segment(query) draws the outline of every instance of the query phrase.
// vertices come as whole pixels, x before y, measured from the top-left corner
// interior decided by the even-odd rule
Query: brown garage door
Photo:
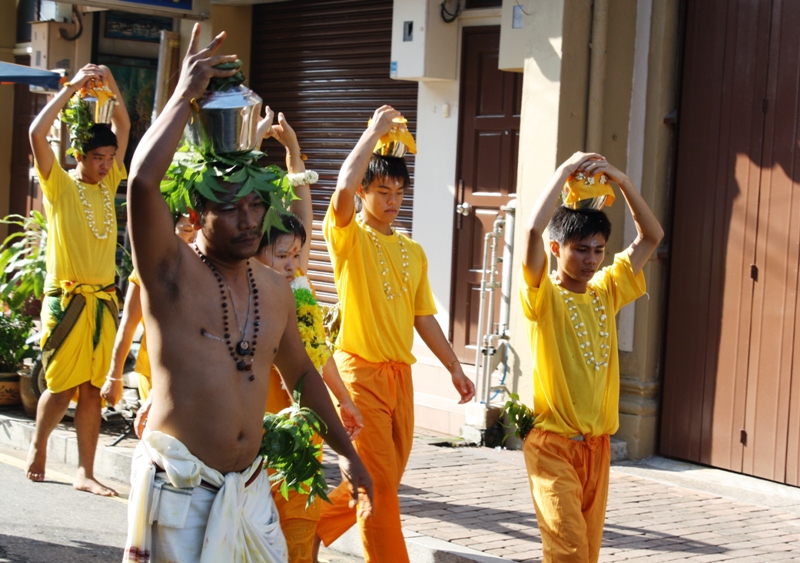
[[[381,105],[389,104],[400,110],[409,121],[410,131],[416,133],[417,83],[389,79],[391,39],[392,0],[320,1],[297,0],[254,6],[251,75],[251,87],[276,111],[283,111],[297,132],[303,152],[308,156],[307,166],[320,174],[320,181],[312,187],[314,225],[309,272],[322,302],[337,301],[330,262],[321,232],[321,225],[342,163],[359,138],[374,110]],[[413,190],[408,190],[397,224],[400,230],[410,235],[412,212]],[[282,152],[273,150],[273,161],[283,165]],[[413,155],[406,159],[413,177]]]
[[[661,453],[800,486],[800,333],[798,325],[800,274],[800,154],[797,141],[800,128],[800,45],[796,31],[800,25],[800,3],[793,1],[700,0],[688,3],[678,160],[671,247],[670,285],[661,436]]]

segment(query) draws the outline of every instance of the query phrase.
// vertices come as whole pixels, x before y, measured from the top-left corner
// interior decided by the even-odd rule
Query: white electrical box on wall
[[[527,0],[503,0],[502,6],[499,60],[498,66],[500,70],[522,72],[524,64],[524,56],[526,44],[526,36],[528,32],[525,27],[531,17],[526,9],[531,2]]]
[[[64,69],[67,77],[72,76],[75,71],[74,67],[75,53],[75,42],[64,39],[59,31],[63,29],[66,35],[71,36],[75,35],[75,23],[52,22],[32,22],[31,27],[31,67],[43,70]]]
[[[457,75],[458,22],[446,23],[442,20],[440,12],[441,0],[394,0],[393,7],[392,40],[390,78],[419,81],[432,80],[455,80]]]

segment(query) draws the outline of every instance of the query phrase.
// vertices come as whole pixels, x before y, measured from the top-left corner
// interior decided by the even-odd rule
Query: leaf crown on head
[[[238,185],[233,201],[238,201],[247,196],[254,193],[269,205],[262,227],[263,233],[273,227],[283,228],[279,213],[286,212],[290,203],[297,198],[286,176],[286,172],[277,165],[260,166],[258,162],[266,154],[258,149],[240,154],[227,153],[219,154],[212,150],[202,151],[185,141],[177,150],[160,186],[161,191],[172,213],[186,213],[193,208],[193,197],[195,192],[207,200],[222,203],[221,196],[231,193],[231,187],[222,184]]]

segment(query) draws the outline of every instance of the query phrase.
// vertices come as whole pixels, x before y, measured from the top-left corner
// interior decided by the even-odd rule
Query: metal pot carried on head
[[[205,152],[211,149],[218,154],[244,152],[250,151],[256,148],[259,140],[257,136],[257,127],[263,100],[254,92],[241,84],[224,91],[207,91],[196,101],[191,118],[187,124],[185,133],[189,142]]]

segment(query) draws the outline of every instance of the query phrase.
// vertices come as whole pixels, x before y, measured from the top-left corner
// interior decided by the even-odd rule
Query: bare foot
[[[96,495],[110,497],[118,496],[118,493],[114,490],[101,484],[94,478],[83,477],[77,476],[72,486],[77,490],[88,492]]]
[[[46,452],[46,448],[40,452],[32,443],[29,449],[26,466],[26,477],[30,480],[36,482],[41,482],[45,480]]]

